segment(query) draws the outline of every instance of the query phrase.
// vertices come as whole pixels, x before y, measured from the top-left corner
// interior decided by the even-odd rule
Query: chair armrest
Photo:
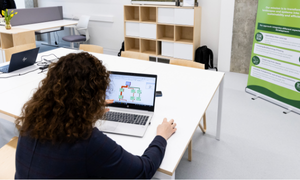
[[[69,26],[65,26],[63,27],[70,28],[76,28],[78,26],[74,25],[67,25]]]
[[[75,28],[78,30],[87,30],[87,28]]]

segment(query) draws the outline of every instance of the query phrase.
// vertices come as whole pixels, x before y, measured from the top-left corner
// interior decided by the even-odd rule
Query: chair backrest
[[[15,162],[16,150],[18,141],[18,137],[13,137],[10,141],[9,143],[8,143],[0,149],[0,179],[14,179],[15,173]]]
[[[90,52],[99,53],[103,54],[103,47],[95,45],[87,44],[80,44],[79,49],[85,51]]]
[[[87,33],[88,25],[90,17],[91,16],[84,15],[80,17],[79,20],[78,24],[77,24],[76,28],[80,35],[86,35]],[[79,29],[83,28],[82,29],[82,30]]]
[[[183,66],[197,68],[201,69],[205,69],[205,65],[203,64],[188,60],[175,59],[171,59],[170,62],[170,64]]]
[[[141,53],[128,51],[122,51],[121,56],[122,57],[132,58],[136,59],[145,60],[149,61],[149,55]]]

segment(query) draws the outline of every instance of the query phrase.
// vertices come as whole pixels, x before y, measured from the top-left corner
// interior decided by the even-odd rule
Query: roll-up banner
[[[285,108],[289,110],[300,114],[300,0],[259,0],[254,39],[247,87],[245,92],[247,92]]]

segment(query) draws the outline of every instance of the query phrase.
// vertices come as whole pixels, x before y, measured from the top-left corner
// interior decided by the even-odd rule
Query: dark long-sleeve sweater
[[[156,136],[142,156],[136,156],[131,154],[125,150],[114,141],[108,137],[96,128],[94,128],[91,136],[88,140],[83,140],[70,144],[66,143],[54,145],[50,142],[40,142],[39,140],[33,139],[27,136],[19,137],[16,155],[16,172],[15,177],[16,179],[49,178],[121,178],[142,178],[147,179],[151,178],[159,167],[163,159],[167,142],[162,136]]]

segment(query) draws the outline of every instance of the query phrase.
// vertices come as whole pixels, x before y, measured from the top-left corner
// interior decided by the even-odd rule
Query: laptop
[[[36,61],[37,56],[39,51],[39,47],[36,48],[20,52],[13,54],[12,54],[10,63],[7,65],[0,67],[0,72],[7,73],[24,68],[25,67],[33,65]]]
[[[151,119],[154,113],[155,103],[155,96],[157,80],[157,75],[145,74],[132,73],[124,72],[117,72],[113,71],[110,75],[111,82],[107,91],[106,95],[106,99],[113,99],[114,103],[108,105],[110,111],[105,114],[103,119],[98,121],[96,125],[101,131],[111,133],[128,135],[133,136],[143,137],[146,131],[148,126],[150,125]]]

